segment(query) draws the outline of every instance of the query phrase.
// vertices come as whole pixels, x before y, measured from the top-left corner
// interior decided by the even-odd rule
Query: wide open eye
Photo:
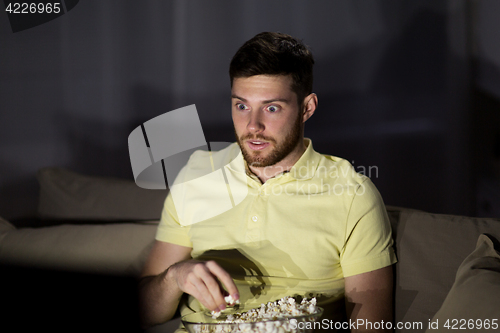
[[[279,107],[275,105],[271,105],[267,107],[267,110],[272,113],[279,111]]]
[[[237,103],[236,106],[237,109],[240,110],[246,110],[247,108],[247,106],[241,103]]]

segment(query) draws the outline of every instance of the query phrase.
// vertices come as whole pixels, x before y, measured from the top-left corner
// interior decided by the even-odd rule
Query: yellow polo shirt
[[[310,140],[306,139],[307,149],[290,171],[270,179],[263,184],[252,174],[246,171],[241,152],[236,143],[218,152],[195,152],[180,173],[166,200],[155,239],[192,248],[192,257],[204,260],[215,260],[232,276],[238,288],[241,301],[247,306],[255,306],[287,296],[295,295],[316,296],[323,307],[344,297],[344,278],[388,266],[396,262],[392,246],[391,229],[381,196],[369,178],[357,173],[350,163],[341,158],[320,154],[314,151]],[[204,309],[192,296],[188,303],[192,310],[184,307],[181,314]],[[213,173],[206,172],[207,164]]]

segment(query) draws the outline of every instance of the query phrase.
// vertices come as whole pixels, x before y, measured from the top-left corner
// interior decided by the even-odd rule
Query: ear
[[[305,97],[303,105],[303,111],[302,109],[303,115],[303,122],[305,123],[314,113],[318,105],[318,99],[316,94],[315,93],[311,93],[311,94]]]

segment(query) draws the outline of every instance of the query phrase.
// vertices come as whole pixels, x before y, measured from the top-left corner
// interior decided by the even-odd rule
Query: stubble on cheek
[[[239,137],[236,131],[236,128],[234,128],[235,135],[243,155],[248,165],[258,167],[265,167],[277,164],[293,151],[301,138],[302,128],[301,116],[299,114],[293,126],[282,142],[278,143],[274,138],[268,137],[261,135],[255,135],[247,134],[241,137]],[[249,149],[243,142],[248,139],[259,139],[271,142],[273,145],[272,150],[266,157],[262,156],[263,152],[261,151],[249,151]]]

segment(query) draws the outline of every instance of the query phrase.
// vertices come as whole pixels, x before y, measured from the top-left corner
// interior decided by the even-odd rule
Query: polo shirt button
[[[257,216],[253,216],[252,219],[252,221],[256,222],[258,220]]]

